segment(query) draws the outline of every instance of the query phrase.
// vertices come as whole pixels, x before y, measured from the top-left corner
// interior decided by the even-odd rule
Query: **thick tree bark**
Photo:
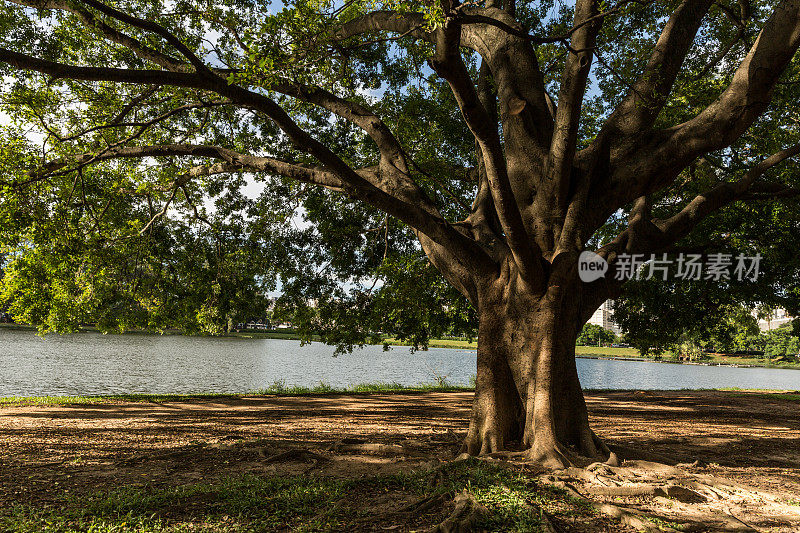
[[[609,450],[590,429],[587,411],[577,373],[575,358],[575,342],[583,323],[579,315],[580,286],[578,281],[566,284],[552,282],[544,294],[537,294],[522,283],[509,283],[507,277],[502,276],[483,287],[479,297],[479,328],[476,388],[469,430],[464,446],[466,452],[475,455],[487,454],[505,450],[523,450],[530,458],[547,466],[558,468],[588,460],[608,460]]]
[[[482,302],[479,322],[476,388],[469,431],[465,444],[465,451],[473,455],[492,453],[503,450],[521,440],[524,430],[525,417],[523,397],[521,393],[526,394],[525,387],[519,388],[511,367],[510,362],[515,360],[515,355],[526,348],[519,343],[520,337],[514,338],[514,329],[518,326],[500,303],[490,302]]]

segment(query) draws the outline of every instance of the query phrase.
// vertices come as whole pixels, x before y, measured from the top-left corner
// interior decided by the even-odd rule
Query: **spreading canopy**
[[[442,310],[441,315],[397,315],[405,335],[424,341],[408,322],[435,324],[454,317],[469,318],[458,298],[423,274],[422,253],[465,299],[478,307],[481,281],[510,268],[524,286],[543,294],[562,264],[574,264],[581,249],[592,248],[612,263],[620,253],[654,253],[678,248],[719,211],[746,203],[794,196],[798,184],[789,162],[800,150],[796,102],[798,91],[796,51],[800,42],[800,1],[712,1],[524,2],[293,1],[282,5],[245,1],[192,1],[6,0],[0,18],[0,62],[4,74],[0,230],[9,262],[3,293],[14,309],[31,309],[24,319],[55,329],[90,318],[85,309],[108,309],[108,302],[123,302],[118,313],[105,313],[109,324],[125,327],[123,315],[155,327],[170,325],[172,314],[196,313],[188,323],[201,330],[211,317],[244,316],[249,310],[228,311],[221,299],[247,300],[274,287],[276,277],[300,323],[312,304],[327,306],[327,324],[351,324],[358,335],[333,340],[350,343],[370,329],[391,329],[390,323],[346,321],[349,314],[410,301],[412,271],[436,289],[425,301]],[[605,299],[618,293],[621,283],[603,279],[583,287],[580,304],[583,321]],[[182,311],[152,296],[157,292],[181,299],[181,282],[200,276],[203,297]],[[255,199],[243,194],[255,184],[264,191]],[[384,285],[367,281],[377,273]],[[210,257],[198,262],[200,248]]]

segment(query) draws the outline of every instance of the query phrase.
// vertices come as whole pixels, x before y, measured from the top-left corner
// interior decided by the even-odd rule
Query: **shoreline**
[[[576,348],[576,357],[587,359],[600,359],[626,361],[635,361],[703,366],[718,366],[738,368],[765,368],[795,370],[800,370],[800,363],[784,362],[763,362],[758,359],[733,356],[714,356],[704,361],[681,361],[672,359],[668,356],[659,358],[637,355],[635,348],[583,346],[579,345]],[[233,332],[217,336],[205,335],[188,335],[178,330],[167,330],[162,333],[143,330],[130,330],[114,335],[173,335],[218,338],[300,340],[299,336],[292,331],[281,331],[273,330]],[[438,348],[464,350],[477,350],[477,343],[464,340],[438,339],[431,339],[428,344],[428,348]],[[0,330],[37,332],[36,327],[20,324],[0,323]],[[411,345],[388,337],[384,342],[387,346],[410,347]],[[74,334],[95,333],[103,334],[93,327],[82,327]],[[316,338],[312,338],[312,342],[321,342]]]
[[[639,362],[686,365],[693,366],[722,367],[741,368],[761,368],[783,370],[800,370],[800,363],[786,363],[782,365],[770,364],[729,363],[723,362],[702,362],[680,361],[665,359],[658,360],[654,358],[639,356],[641,357],[610,356],[595,354],[576,354],[576,358],[603,360],[611,360]],[[692,390],[704,390],[702,389],[689,389]]]
[[[136,393],[128,394],[112,394],[45,396],[14,396],[0,397],[0,409],[14,407],[40,407],[64,405],[69,406],[128,403],[133,404],[157,404],[175,402],[199,402],[275,398],[363,397],[393,395],[411,395],[437,393],[445,394],[474,392],[474,386],[428,385],[406,386],[396,384],[377,384],[365,384],[344,388],[333,388],[322,385],[315,387],[289,386],[278,390],[272,389],[255,390],[243,393],[226,393],[210,392],[159,394]],[[710,393],[728,394],[733,397],[746,396],[800,402],[800,390],[780,389],[743,389],[735,388],[691,389],[582,389],[584,395],[607,394],[660,394],[689,393],[693,394]]]

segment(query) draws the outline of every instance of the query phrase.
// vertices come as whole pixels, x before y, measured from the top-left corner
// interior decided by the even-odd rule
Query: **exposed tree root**
[[[726,512],[738,523],[742,525],[745,529],[747,531],[759,531],[759,530],[751,526],[751,525],[737,517],[731,510],[730,508],[726,508]]]
[[[363,444],[344,444],[336,447],[335,450],[339,452],[352,453],[362,453],[386,456],[411,455],[415,453],[406,446],[377,443],[365,443]]]
[[[528,459],[545,467],[554,470],[558,470],[570,467],[585,461],[585,459],[572,452],[565,447],[557,443],[553,445],[545,445],[537,446],[535,442],[534,445],[526,453]]]
[[[448,518],[433,528],[429,530],[429,533],[469,533],[475,531],[479,521],[488,514],[488,510],[477,502],[475,498],[465,490],[461,494],[457,495],[454,500],[455,508]]]
[[[476,432],[472,431],[467,435],[461,448],[461,453],[466,453],[472,456],[483,456],[497,453],[501,453],[505,451],[504,443],[500,436],[500,430],[487,423],[488,427],[481,428],[480,435]]]
[[[587,500],[599,511],[641,531],[659,531],[670,530],[759,531],[757,527],[747,522],[747,513],[753,511],[752,502],[759,501],[759,513],[768,507],[776,520],[782,520],[788,528],[795,527],[800,531],[800,508],[786,504],[791,495],[765,492],[742,484],[708,475],[692,473],[667,464],[641,460],[624,462],[622,466],[594,463],[585,468],[571,467],[540,476],[541,480],[566,490],[572,496]]]
[[[658,496],[672,498],[685,503],[698,503],[707,501],[707,498],[692,490],[678,485],[669,485],[661,486],[641,484],[641,485],[604,486],[594,487],[584,487],[585,491],[592,495],[609,497],[620,496],[626,497],[649,496]]]
[[[758,524],[766,513],[784,526],[786,531],[800,531],[800,507],[787,502],[796,501],[797,495],[765,492],[733,481],[686,470],[677,466],[673,459],[649,452],[612,445],[613,451],[593,435],[593,443],[598,455],[605,455],[609,459],[592,462],[574,449],[556,444],[548,447],[541,443],[523,451],[504,451],[485,454],[478,459],[507,461],[512,464],[535,464],[545,470],[539,478],[563,489],[573,496],[589,502],[597,510],[618,520],[623,524],[641,531],[759,531]],[[681,465],[692,469],[706,468],[705,464],[698,462]],[[755,501],[759,502],[757,510],[751,504]]]
[[[409,456],[416,456],[427,455],[426,453],[414,448],[413,444],[420,445],[419,443],[395,444],[374,443],[367,442],[361,439],[350,438],[346,438],[329,445],[327,450],[332,452],[377,455],[385,456],[389,457],[402,455]]]
[[[677,531],[676,529],[670,528],[659,527],[645,514],[641,512],[623,508],[614,504],[596,502],[581,492],[576,489],[574,485],[560,480],[550,481],[553,486],[563,489],[573,497],[587,502],[598,511],[620,521],[623,524],[645,532],[672,531]]]
[[[541,524],[542,530],[546,533],[560,533],[563,531],[549,515],[542,510],[541,520]]]
[[[644,532],[651,533],[664,532],[664,531],[677,533],[677,529],[666,527],[662,525],[660,526],[649,520],[647,516],[642,513],[637,512],[611,504],[594,504],[595,509],[618,520],[623,524]]]
[[[414,515],[420,515],[426,512],[432,508],[443,503],[443,502],[452,497],[452,493],[444,493],[442,494],[429,496],[405,506],[395,511],[399,514],[407,513]]]

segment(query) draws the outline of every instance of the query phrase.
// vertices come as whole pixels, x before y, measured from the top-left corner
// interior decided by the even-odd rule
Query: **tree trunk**
[[[578,378],[575,359],[575,341],[583,324],[579,317],[580,288],[578,284],[553,284],[540,296],[515,284],[496,280],[489,289],[482,291],[479,300],[479,325],[476,388],[470,425],[464,448],[471,455],[487,454],[509,449],[524,450],[530,458],[550,467],[563,467],[587,459],[594,461],[608,459],[609,451],[590,429],[587,410]]]

